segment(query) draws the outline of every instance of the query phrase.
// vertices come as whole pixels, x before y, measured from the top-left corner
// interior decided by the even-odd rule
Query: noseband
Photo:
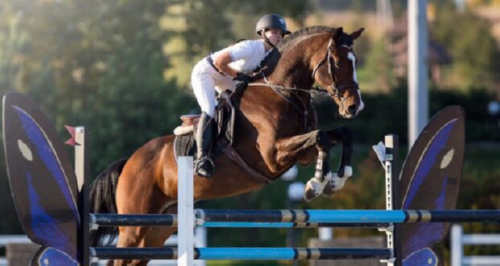
[[[332,44],[332,40],[331,38],[327,47],[327,52],[323,59],[316,65],[313,70],[312,75],[313,81],[315,78],[315,76],[320,67],[326,62],[327,62],[328,68],[328,72],[330,76],[332,81],[331,85],[330,85],[333,91],[333,96],[338,98],[339,96],[339,92],[344,89],[350,87],[354,88],[358,90],[359,88],[358,84],[356,82],[341,84],[337,84],[334,71],[338,67],[333,56],[331,56],[331,50],[330,48]],[[346,45],[342,45],[344,46],[350,49],[351,48]],[[330,92],[327,93],[331,94]],[[331,67],[334,66],[333,68]]]

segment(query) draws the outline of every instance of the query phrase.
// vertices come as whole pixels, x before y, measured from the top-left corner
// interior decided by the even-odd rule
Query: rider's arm
[[[214,64],[219,70],[228,75],[232,77],[236,77],[237,73],[238,72],[229,66],[229,65],[233,60],[230,51],[224,51],[215,58],[214,59]]]
[[[238,72],[234,69],[229,66],[230,63],[235,61],[242,60],[240,59],[246,60],[254,56],[254,49],[256,49],[256,43],[251,41],[241,41],[218,54],[216,58],[213,58],[215,66],[220,70],[233,78],[237,76]]]

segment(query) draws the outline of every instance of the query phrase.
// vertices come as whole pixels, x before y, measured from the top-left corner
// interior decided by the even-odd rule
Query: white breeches
[[[216,91],[221,91],[227,89],[232,89],[235,83],[228,77],[223,76],[218,73],[204,58],[194,66],[191,76],[191,84],[196,98],[198,103],[201,108],[202,112],[206,113],[213,118],[215,114],[215,107],[217,106]]]

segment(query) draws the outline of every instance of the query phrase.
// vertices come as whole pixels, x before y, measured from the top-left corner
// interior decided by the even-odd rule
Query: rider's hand
[[[249,83],[253,81],[252,77],[248,75],[241,72],[238,72],[236,76],[236,77],[233,78],[233,80],[238,81],[240,81],[248,84]]]

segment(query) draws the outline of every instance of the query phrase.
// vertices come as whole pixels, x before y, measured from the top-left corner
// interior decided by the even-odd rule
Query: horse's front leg
[[[320,131],[317,138],[316,147],[318,151],[318,155],[316,163],[315,173],[314,177],[307,182],[304,197],[306,201],[309,201],[324,193],[329,195],[341,189],[347,180],[352,174],[351,160],[352,152],[352,139],[350,131],[346,128],[341,127],[330,131]],[[340,166],[337,172],[330,171],[328,160],[331,147],[338,142],[342,142],[342,153]]]
[[[341,189],[342,189],[345,183],[353,174],[353,170],[351,165],[352,151],[352,134],[350,130],[344,127],[341,127],[327,132],[329,139],[336,143],[341,142],[342,144],[341,157],[341,161],[337,173],[333,173],[329,181],[326,185],[323,190],[323,194],[329,196]]]

